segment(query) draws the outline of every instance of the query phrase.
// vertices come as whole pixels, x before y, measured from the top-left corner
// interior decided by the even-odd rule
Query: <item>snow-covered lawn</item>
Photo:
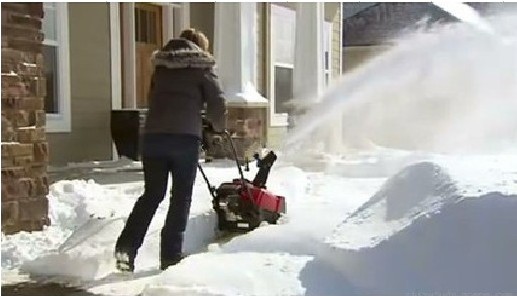
[[[371,155],[328,161],[325,172],[306,172],[296,163],[276,163],[268,180],[268,189],[287,197],[287,214],[278,225],[264,225],[249,233],[235,237],[228,242],[216,241],[215,216],[211,208],[211,198],[200,175],[196,181],[192,209],[186,236],[185,251],[192,254],[179,264],[163,272],[158,272],[159,233],[168,205],[166,200],[158,210],[136,261],[136,270],[133,276],[122,276],[114,272],[112,253],[115,241],[135,200],[142,192],[143,182],[101,185],[85,180],[60,181],[52,185],[49,196],[51,225],[42,232],[2,236],[2,283],[6,282],[5,276],[19,270],[31,275],[82,286],[94,294],[110,295],[381,295],[417,292],[466,292],[517,293],[517,257],[513,255],[517,247],[517,155],[483,156],[427,156],[397,152],[389,155],[384,152]],[[234,178],[238,173],[232,163],[207,164],[206,173],[214,184]],[[247,174],[250,178],[255,174],[253,170]]]

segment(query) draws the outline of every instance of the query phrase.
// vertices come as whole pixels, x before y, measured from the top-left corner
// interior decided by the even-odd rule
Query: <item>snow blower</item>
[[[273,151],[270,151],[262,160],[257,152],[254,156],[259,170],[255,177],[251,182],[244,177],[243,171],[239,163],[235,147],[233,141],[229,132],[225,131],[223,134],[228,139],[236,162],[240,178],[233,179],[232,181],[224,182],[217,188],[211,185],[201,165],[197,165],[208,187],[209,192],[213,198],[213,207],[218,217],[218,226],[219,230],[232,231],[247,231],[252,230],[259,226],[263,220],[271,224],[276,224],[282,213],[285,213],[286,209],[285,198],[274,194],[267,190],[266,185],[270,170],[277,157]],[[206,128],[211,133],[215,133],[208,122],[204,119],[204,133]]]

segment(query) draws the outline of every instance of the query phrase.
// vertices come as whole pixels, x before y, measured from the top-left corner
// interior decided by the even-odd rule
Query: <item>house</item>
[[[226,94],[229,112],[227,118],[228,126],[237,131],[236,141],[242,154],[250,153],[257,148],[278,146],[289,127],[290,118],[294,113],[293,103],[300,105],[310,104],[331,80],[341,75],[342,54],[341,5],[337,3],[251,3],[182,3],[178,2],[148,3],[115,3],[45,2],[41,3],[2,3],[2,228],[10,224],[12,231],[38,229],[49,222],[46,218],[46,194],[48,190],[47,165],[59,166],[72,162],[112,159],[116,157],[110,131],[110,118],[112,110],[141,110],[147,107],[147,94],[152,70],[150,60],[151,53],[185,28],[194,27],[205,32],[212,44],[211,49],[218,63],[217,71]],[[22,201],[34,204],[36,209],[30,211],[19,205]],[[25,226],[21,221],[33,221]]]
[[[44,3],[43,31],[45,35],[44,48],[48,94],[45,105],[47,113],[47,132],[50,165],[60,165],[69,162],[111,159],[114,153],[110,131],[110,111],[118,109],[145,109],[152,68],[149,61],[150,54],[186,27],[195,27],[205,32],[212,44],[211,49],[218,63],[218,72],[229,104],[228,126],[238,130],[258,147],[276,145],[287,129],[287,108],[285,103],[293,97],[295,49],[304,50],[310,55],[312,39],[307,35],[307,42],[299,41],[302,46],[295,46],[296,21],[317,23],[319,19],[309,16],[296,16],[296,8],[320,11],[322,24],[318,36],[322,38],[322,48],[313,48],[321,54],[322,76],[328,80],[340,74],[340,6],[336,3],[325,4],[267,3]]]

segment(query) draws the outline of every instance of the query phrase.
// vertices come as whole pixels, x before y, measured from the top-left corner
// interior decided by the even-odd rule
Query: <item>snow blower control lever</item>
[[[218,218],[218,229],[223,230],[234,231],[251,230],[259,226],[263,220],[271,224],[276,224],[281,214],[286,212],[285,197],[276,195],[266,190],[266,182],[273,164],[277,158],[275,153],[271,150],[262,160],[257,152],[254,156],[259,170],[252,182],[245,178],[241,167],[239,163],[235,147],[231,135],[227,130],[221,133],[226,137],[231,146],[238,170],[240,178],[228,182],[224,182],[217,188],[211,185],[201,165],[197,165],[208,187],[210,193],[213,198],[213,207],[217,214]],[[205,138],[205,133],[216,133],[209,122],[203,117],[203,138]]]

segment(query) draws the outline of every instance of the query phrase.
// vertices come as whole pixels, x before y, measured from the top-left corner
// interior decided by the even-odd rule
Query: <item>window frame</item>
[[[274,75],[273,84],[273,91],[275,98],[274,102],[273,100],[273,106],[272,107],[275,112],[275,114],[278,114],[282,116],[288,116],[288,113],[280,112],[276,112],[277,107],[276,92],[275,94],[276,86],[276,70],[277,66],[279,68],[288,69],[292,70],[292,74],[294,74],[294,65],[289,63],[285,63],[277,62],[273,64],[273,71]],[[293,76],[292,80],[294,78]]]
[[[56,40],[44,39],[42,43],[44,45],[56,47],[57,55],[56,67],[57,73],[57,97],[58,113],[46,113],[46,131],[49,133],[54,133],[71,132],[71,107],[70,84],[70,69],[69,38],[68,7],[67,3],[59,2],[55,2],[55,26]],[[43,4],[45,7],[46,3]]]
[[[323,52],[323,57],[324,77],[325,87],[327,87],[331,84],[332,78],[332,44],[333,26],[332,22],[326,21],[324,21],[324,28],[323,33],[325,37],[324,40],[324,47],[326,47],[325,45],[328,45],[328,66],[325,62],[325,49]],[[327,33],[328,31],[328,36],[325,36]]]
[[[268,64],[269,70],[269,87],[268,85],[270,102],[269,104],[270,112],[270,126],[276,127],[289,126],[288,119],[288,113],[276,113],[276,106],[275,85],[276,81],[275,69],[277,66],[286,68],[290,68],[294,69],[294,60],[292,64],[283,62],[276,62],[276,53],[275,55],[276,41],[272,30],[272,26],[274,14],[273,10],[275,6],[281,9],[287,9],[292,10],[295,24],[295,33],[296,31],[296,11],[284,6],[273,3],[268,3],[268,26],[269,46],[268,44],[269,58]],[[294,37],[292,42],[295,43]],[[294,52],[292,57],[294,58]],[[295,44],[293,44],[294,49]]]
[[[275,68],[278,67],[289,68],[294,69],[294,61],[291,63],[276,62],[275,49],[276,43],[272,30],[272,26],[274,14],[273,11],[275,5],[281,9],[289,9],[294,12],[293,15],[295,23],[295,33],[296,31],[296,11],[287,7],[273,3],[268,3],[268,30],[269,42],[268,49],[270,54],[268,63],[269,71],[269,77],[270,77],[268,85],[270,101],[270,126],[288,126],[288,113],[278,113],[276,110],[276,102],[275,91],[276,81]],[[321,45],[328,48],[328,65],[325,64],[325,50],[323,50],[323,56],[320,58],[323,60],[324,74],[323,78],[324,80],[324,88],[328,87],[331,83],[332,79],[332,46],[333,24],[332,22],[324,20],[323,24],[324,44]],[[293,38],[292,43],[296,42]],[[296,46],[295,43],[293,49]]]

